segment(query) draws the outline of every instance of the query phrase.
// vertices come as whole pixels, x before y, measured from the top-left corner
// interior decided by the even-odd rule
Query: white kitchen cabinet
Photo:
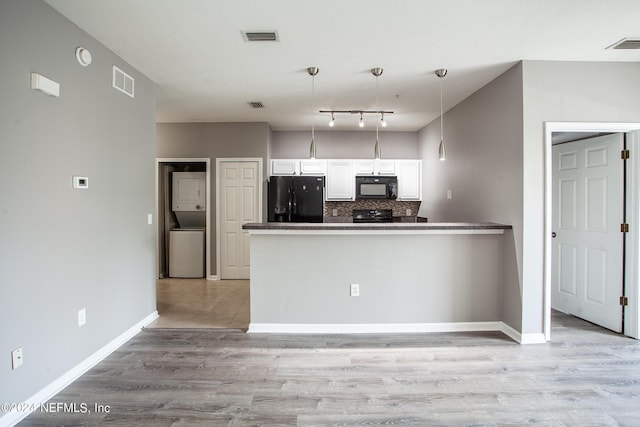
[[[355,175],[370,175],[374,174],[374,160],[354,160]]]
[[[379,175],[395,175],[396,173],[395,164],[395,160],[385,160],[379,159],[374,161],[374,174]]]
[[[331,201],[347,201],[354,200],[355,186],[354,162],[351,160],[327,160],[327,178],[326,183],[327,187],[326,196],[326,200]]]
[[[303,175],[322,175],[322,176],[326,175],[327,169],[327,164],[326,160],[307,159],[309,160],[300,160],[300,173]]]
[[[300,173],[300,161],[295,159],[271,159],[271,170],[270,175],[295,175]]]
[[[385,160],[379,159],[373,160],[354,160],[355,174],[358,175],[395,175],[395,160]]]
[[[421,200],[421,185],[422,181],[421,176],[421,160],[396,160],[395,165],[398,181],[398,196],[397,200]]]

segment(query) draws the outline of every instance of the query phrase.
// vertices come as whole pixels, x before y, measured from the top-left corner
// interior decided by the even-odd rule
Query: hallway
[[[249,323],[250,310],[249,301],[249,280],[233,280],[211,281],[204,279],[186,279],[168,278],[156,280],[157,309],[160,317],[150,324],[147,328],[226,328],[247,330]]]

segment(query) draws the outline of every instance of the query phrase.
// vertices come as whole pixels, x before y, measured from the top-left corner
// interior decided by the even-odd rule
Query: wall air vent
[[[251,42],[272,41],[279,42],[279,36],[277,31],[241,31],[243,38],[245,42]]]
[[[253,108],[256,109],[260,109],[265,108],[263,103],[260,101],[252,101],[247,103]]]
[[[134,79],[129,75],[114,65],[113,68],[113,82],[112,84],[114,88],[124,93],[133,98],[134,98]]]
[[[636,37],[632,38],[625,38],[606,48],[609,49],[622,49],[626,50],[633,49],[640,49],[640,37]]]

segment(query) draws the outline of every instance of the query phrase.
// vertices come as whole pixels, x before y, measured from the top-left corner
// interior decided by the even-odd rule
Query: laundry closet
[[[160,163],[159,198],[159,212],[162,229],[159,238],[159,277],[194,278],[200,278],[205,277],[205,262],[206,252],[205,247],[207,204],[206,171],[206,164],[197,162],[193,163]]]

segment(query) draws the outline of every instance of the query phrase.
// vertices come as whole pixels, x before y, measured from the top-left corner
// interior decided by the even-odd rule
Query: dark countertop
[[[511,225],[495,223],[445,222],[438,223],[422,222],[359,223],[284,223],[275,222],[271,223],[248,223],[243,225],[243,229],[248,230],[299,230],[303,231],[320,230],[334,231],[343,230],[351,231],[355,230],[368,231],[376,231],[387,230],[391,231],[412,230],[428,231],[431,230],[499,230],[512,229]]]

